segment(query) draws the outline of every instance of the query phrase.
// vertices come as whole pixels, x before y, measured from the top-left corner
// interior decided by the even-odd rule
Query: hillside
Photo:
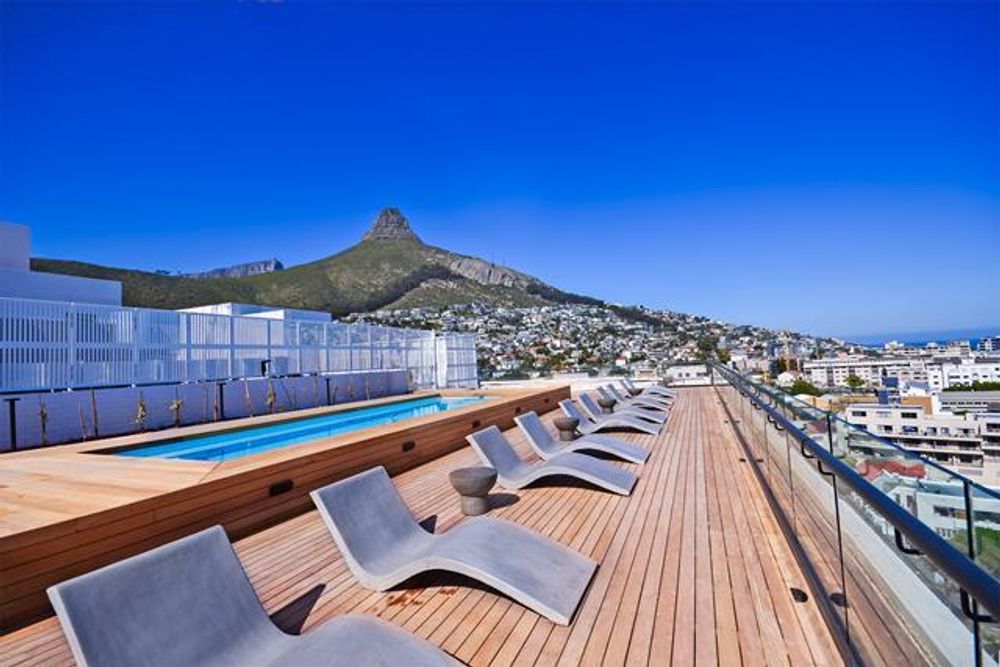
[[[523,306],[570,302],[599,303],[595,300],[560,291],[535,278],[506,267],[425,244],[413,231],[405,217],[395,209],[384,209],[359,243],[339,253],[319,260],[278,271],[242,277],[189,277],[106,267],[74,261],[43,259],[32,259],[33,270],[122,281],[125,305],[173,309],[230,301],[326,311],[338,316],[359,312],[369,312],[383,307],[404,308],[471,303],[511,306]]]

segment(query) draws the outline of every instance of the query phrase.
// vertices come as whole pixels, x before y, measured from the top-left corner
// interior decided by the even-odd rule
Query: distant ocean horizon
[[[867,345],[883,345],[891,341],[897,341],[910,346],[923,346],[931,342],[943,343],[956,340],[970,340],[974,346],[982,338],[1000,335],[1000,325],[990,327],[953,329],[945,330],[898,332],[894,333],[842,336],[837,337],[847,341]]]

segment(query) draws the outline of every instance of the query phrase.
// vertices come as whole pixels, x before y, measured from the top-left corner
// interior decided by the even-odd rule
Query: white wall
[[[4,222],[0,222],[0,297],[113,305],[120,305],[122,290],[120,282],[30,271],[30,231],[27,226]]]
[[[107,305],[120,305],[122,294],[121,282],[86,278],[0,267],[0,297]]]
[[[0,268],[27,271],[29,267],[30,247],[30,230],[27,226],[4,222],[0,221]]]
[[[0,451],[10,449],[11,439],[8,399],[14,399],[18,449],[130,434],[145,430],[158,430],[173,427],[178,416],[181,426],[267,414],[272,410],[267,402],[270,384],[274,389],[274,413],[358,401],[408,393],[406,370],[395,370],[302,377],[240,380],[219,383],[211,382],[11,395],[0,396]],[[147,415],[144,426],[136,422],[140,397],[146,407]],[[179,413],[176,417],[170,406],[176,400],[182,401]],[[46,415],[43,436],[42,413]]]

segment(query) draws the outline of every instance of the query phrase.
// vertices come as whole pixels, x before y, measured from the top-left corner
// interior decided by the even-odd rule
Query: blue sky
[[[0,217],[32,226],[36,254],[147,269],[194,270],[272,256],[292,264],[324,256],[355,242],[382,205],[400,206],[427,242],[506,263],[581,294],[753,323],[837,335],[1000,326],[1000,3],[545,5],[386,4],[373,6],[287,3],[55,4],[6,2],[0,10]]]

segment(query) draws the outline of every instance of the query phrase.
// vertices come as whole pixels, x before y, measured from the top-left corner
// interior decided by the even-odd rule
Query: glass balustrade
[[[1000,574],[1000,494],[776,388],[748,380],[732,370],[716,366],[717,391],[772,502],[795,549],[811,574],[813,593],[823,598],[822,608],[840,640],[846,657],[864,663],[900,662],[911,664],[997,665],[1000,633],[984,607],[998,608],[998,600],[976,600],[965,594],[952,572],[987,574],[995,592]],[[933,559],[911,544],[907,535],[926,536],[928,528],[935,552]],[[886,501],[890,501],[913,519],[901,520]]]

